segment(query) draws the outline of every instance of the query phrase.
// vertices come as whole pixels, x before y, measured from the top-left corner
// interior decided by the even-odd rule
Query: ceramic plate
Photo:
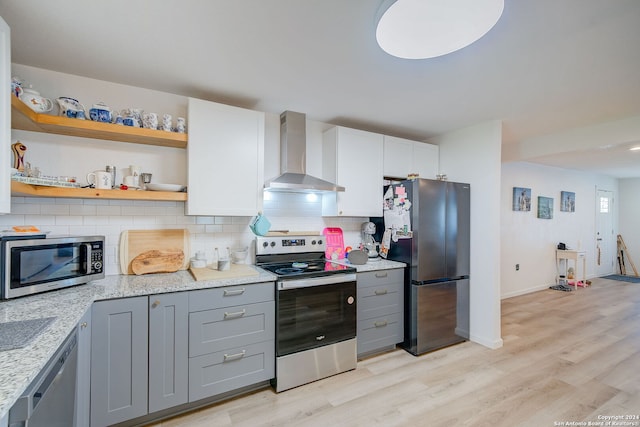
[[[183,185],[175,184],[168,184],[154,183],[156,184],[148,183],[150,184],[146,184],[146,186],[147,190],[156,191],[179,192],[185,187]]]

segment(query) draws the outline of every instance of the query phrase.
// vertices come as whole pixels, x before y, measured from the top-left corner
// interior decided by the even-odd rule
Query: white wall
[[[466,182],[471,184],[471,269],[470,273],[471,299],[471,340],[492,348],[502,347],[500,320],[501,313],[500,302],[500,193],[500,173],[502,130],[501,121],[492,121],[446,134],[428,142],[439,144],[440,162],[440,173],[446,174],[449,181]]]
[[[204,251],[208,259],[212,259],[214,247],[250,247],[253,254],[254,237],[249,228],[251,217],[198,216],[185,216],[183,202],[52,198],[11,197],[11,214],[0,215],[0,230],[7,230],[16,225],[34,225],[52,235],[104,235],[106,239],[106,254],[105,271],[107,275],[120,274],[118,247],[121,231],[135,229],[188,229],[191,235],[191,257],[198,251]],[[283,229],[321,232],[324,227],[341,227],[345,235],[345,244],[353,245],[359,243],[360,223],[366,219],[356,218],[323,218],[307,215],[321,207],[305,206],[298,200],[295,204],[282,204],[287,207],[286,216],[279,216],[283,212],[267,211],[267,202],[264,211],[274,215],[269,217],[273,229]],[[253,263],[253,256],[249,261]]]
[[[519,295],[546,288],[555,283],[556,268],[555,259],[555,250],[558,242],[565,242],[570,248],[585,250],[587,262],[587,277],[595,277],[595,247],[596,189],[613,191],[614,199],[618,189],[617,180],[611,177],[523,162],[514,162],[502,164],[501,235],[501,294],[503,298]],[[512,211],[513,187],[521,187],[530,188],[532,197],[531,212]],[[537,219],[537,200],[538,196],[550,197],[554,199],[553,219]],[[560,212],[560,191],[574,192],[576,196],[575,212]],[[614,207],[614,229],[617,229],[616,213],[617,207]],[[519,271],[514,270],[516,263],[520,265]],[[616,248],[614,240],[612,248]]]
[[[619,179],[619,204],[620,209],[619,218],[619,233],[622,237],[628,250],[626,255],[630,257],[637,270],[640,270],[640,221],[638,220],[640,217],[640,178],[635,178],[631,179]],[[627,274],[633,274],[633,270],[626,262],[627,268]]]

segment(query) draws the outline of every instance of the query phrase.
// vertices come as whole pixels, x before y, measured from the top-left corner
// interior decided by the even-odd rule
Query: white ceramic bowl
[[[244,262],[247,256],[248,252],[248,248],[246,247],[244,248],[239,248],[231,249],[230,251],[231,259],[234,264],[238,264]]]

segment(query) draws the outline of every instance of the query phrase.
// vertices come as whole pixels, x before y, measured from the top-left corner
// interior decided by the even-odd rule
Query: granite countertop
[[[12,350],[0,351],[0,420],[6,415],[11,407],[46,364],[68,335],[95,301],[126,297],[220,287],[265,282],[274,282],[277,276],[253,266],[259,274],[257,275],[207,281],[196,281],[188,271],[180,271],[175,273],[135,276],[120,275],[108,276],[104,279],[65,289],[0,302],[0,323],[51,317],[56,318],[26,347]]]

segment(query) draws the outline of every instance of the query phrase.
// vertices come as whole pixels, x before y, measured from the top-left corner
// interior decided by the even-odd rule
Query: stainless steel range
[[[356,368],[356,268],[325,261],[325,244],[323,236],[300,236],[258,237],[256,241],[256,265],[277,275],[276,310],[276,377],[272,384],[278,392],[339,373]]]

